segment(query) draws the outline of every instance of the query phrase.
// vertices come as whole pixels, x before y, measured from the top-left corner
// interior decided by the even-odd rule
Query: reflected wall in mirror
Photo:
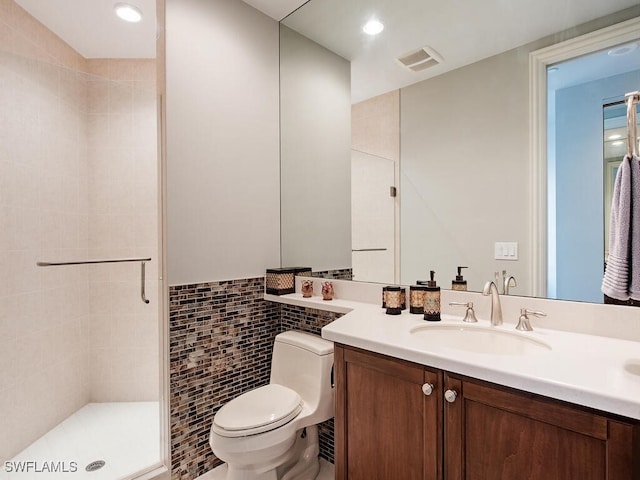
[[[627,150],[603,139],[603,105],[618,101],[623,102],[623,119],[604,121],[604,129],[613,122],[621,122],[626,138],[626,109],[623,95],[640,87],[640,52],[630,52],[622,57],[610,56],[611,49],[552,66],[549,78],[548,101],[549,105],[548,166],[548,204],[549,208],[548,237],[548,293],[551,297],[597,302],[603,302],[601,286],[604,269],[604,240],[608,234],[608,216],[605,212],[605,206],[611,199],[612,191],[606,192],[606,155],[616,155],[620,161]],[[578,75],[584,79],[578,82],[571,79],[579,76],[571,71],[587,68],[591,62],[596,65],[606,62],[609,66],[604,77],[601,69],[590,75],[584,72]]]
[[[351,62],[352,138],[352,157],[367,155],[393,160],[392,155],[373,152],[361,146],[361,130],[368,131],[368,138],[380,137],[381,99],[391,94],[398,97],[397,132],[384,135],[399,143],[394,182],[398,195],[394,199],[394,282],[409,284],[424,279],[430,270],[436,270],[439,285],[448,288],[458,265],[470,266],[465,272],[471,290],[480,290],[485,281],[494,278],[494,272],[506,270],[517,278],[518,286],[510,291],[518,296],[534,294],[534,257],[541,246],[532,240],[531,191],[529,83],[529,54],[538,49],[639,16],[640,7],[625,0],[588,10],[563,2],[522,6],[505,12],[497,5],[482,5],[488,10],[469,23],[454,12],[449,20],[438,17],[436,26],[421,17],[420,2],[410,2],[401,9],[386,2],[359,2],[364,9],[359,18],[375,14],[389,19],[380,37],[366,37],[360,32],[354,4],[313,0],[283,21],[286,26]],[[439,65],[414,73],[400,66],[395,58],[425,44],[433,47],[443,61]],[[495,242],[517,242],[518,260],[495,260]],[[282,142],[290,141],[291,125],[283,121],[281,127]],[[355,280],[370,280],[359,275],[354,253],[353,267]],[[599,283],[602,278],[602,241],[596,259],[600,263]],[[389,83],[394,68],[401,71],[391,88]],[[549,12],[561,7],[561,12],[551,23]],[[560,296],[554,291],[550,297],[585,300],[581,297]],[[477,43],[489,48],[472,54]],[[602,206],[602,180],[596,197]],[[313,262],[300,262],[319,270]],[[491,15],[491,8],[498,8],[499,14]],[[524,14],[528,21],[517,21]],[[337,232],[324,232],[330,237]],[[366,110],[369,116],[357,113]]]
[[[351,133],[350,124],[350,69],[348,61],[281,24],[280,33],[281,123],[288,133],[281,135],[281,257],[283,265],[312,266],[314,271],[338,270],[351,266],[350,152]]]
[[[351,182],[352,214],[352,263],[354,279],[393,284],[399,277],[399,200],[397,189],[400,167],[400,93],[398,89],[352,105],[351,114],[352,135],[351,140],[351,164],[352,178]]]

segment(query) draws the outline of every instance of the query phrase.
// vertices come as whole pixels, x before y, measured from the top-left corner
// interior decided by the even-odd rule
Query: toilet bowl
[[[271,368],[270,383],[241,395],[225,405],[216,413],[210,432],[209,442],[213,452],[218,458],[227,463],[227,480],[298,480],[315,478],[319,469],[317,424],[332,417],[334,408],[331,373],[333,365],[333,343],[315,335],[297,331],[289,331],[277,335],[274,344]]]

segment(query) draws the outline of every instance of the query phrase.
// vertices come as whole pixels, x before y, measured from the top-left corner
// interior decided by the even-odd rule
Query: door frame
[[[529,130],[530,197],[530,225],[532,252],[532,264],[530,279],[533,290],[532,294],[536,297],[546,297],[547,289],[547,159],[547,66],[638,39],[640,35],[640,16],[584,35],[531,52],[529,56],[529,109],[530,115]]]

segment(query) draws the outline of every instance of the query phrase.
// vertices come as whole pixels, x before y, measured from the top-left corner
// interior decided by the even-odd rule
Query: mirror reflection
[[[627,105],[622,100],[603,106],[603,120],[604,132],[603,136],[604,148],[604,160],[603,164],[604,178],[604,216],[605,228],[604,251],[604,262],[607,258],[609,249],[609,230],[611,207],[611,199],[613,192],[613,188],[618,169],[623,157],[627,151],[628,146],[627,137]],[[640,111],[640,109],[637,105],[635,110]]]
[[[608,188],[607,172],[604,166],[609,158],[617,156],[620,162],[626,151],[626,147],[606,140],[602,134],[614,125],[622,126],[624,131],[617,133],[626,137],[626,108],[623,95],[640,87],[640,53],[637,48],[626,50],[626,55],[615,55],[622,47],[612,48],[573,60],[554,65],[548,69],[548,168],[548,225],[547,292],[550,297],[598,302],[603,302],[601,287],[606,247],[604,243],[609,229],[607,205],[611,201],[612,189]],[[605,105],[622,105],[623,111],[610,111]]]
[[[469,266],[464,272],[470,290],[480,290],[485,281],[504,271],[518,280],[511,294],[531,295],[535,292],[532,278],[534,251],[539,248],[532,237],[529,86],[529,54],[544,47],[637,17],[640,7],[623,1],[580,10],[565,2],[519,6],[497,15],[491,4],[475,23],[454,14],[427,18],[423,2],[407,2],[400,8],[385,2],[341,2],[312,0],[281,23],[282,130],[282,265],[310,265],[314,271],[330,272],[337,270],[351,272],[355,280],[413,284],[435,269],[438,284],[449,289],[458,266]],[[569,96],[566,90],[595,82],[610,83],[609,78],[624,75],[632,86],[620,85],[594,102],[599,132],[580,131],[571,138],[584,146],[598,144],[588,155],[590,163],[595,151],[594,184],[579,181],[559,184],[570,169],[556,171],[550,167],[581,156],[564,152],[571,144],[549,142],[549,219],[548,258],[544,296],[601,303],[605,205],[602,108],[640,87],[640,61],[634,49],[626,56],[603,55],[598,62],[614,59],[625,65],[621,71],[606,63],[596,63],[558,84],[551,75],[573,69],[557,64],[549,75],[549,106],[555,96],[564,102]],[[561,208],[570,204],[585,207],[582,215],[600,219],[590,235],[599,239],[582,251],[574,247],[585,243],[578,228],[569,236]],[[377,16],[385,25],[378,37],[370,37],[361,31],[362,18]],[[591,267],[589,286],[584,284],[582,270],[570,271],[585,264]],[[549,139],[566,134],[555,132],[556,119],[549,116]],[[322,231],[313,228],[316,217],[325,215]],[[563,13],[553,17],[547,12],[560,7]],[[585,197],[598,206],[591,210]],[[312,102],[322,105],[321,115]],[[554,201],[560,212],[551,211]],[[323,90],[329,82],[334,90]],[[324,152],[335,147],[328,158]],[[524,14],[528,21],[517,21]]]

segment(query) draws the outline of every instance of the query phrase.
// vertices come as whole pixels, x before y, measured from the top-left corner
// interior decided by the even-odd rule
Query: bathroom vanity
[[[504,325],[490,325],[490,300],[475,292],[442,291],[442,322],[429,322],[404,310],[401,315],[386,315],[378,302],[380,285],[335,281],[336,299],[324,303],[319,296],[304,300],[299,293],[266,299],[303,307],[338,312],[345,314],[322,329],[322,337],[335,342],[335,456],[336,478],[354,480],[420,479],[473,480],[592,480],[640,480],[640,327],[637,309],[509,296],[501,296]],[[545,311],[548,317],[532,320],[533,331],[522,332],[515,329],[521,307]],[[464,312],[448,306],[450,302],[474,302],[478,323],[463,323]]]
[[[335,345],[336,396],[335,427],[336,462],[336,479],[362,480],[399,478],[408,479],[539,479],[543,480],[566,479],[596,480],[640,478],[638,463],[640,432],[637,422],[533,394],[360,349],[342,345]]]

